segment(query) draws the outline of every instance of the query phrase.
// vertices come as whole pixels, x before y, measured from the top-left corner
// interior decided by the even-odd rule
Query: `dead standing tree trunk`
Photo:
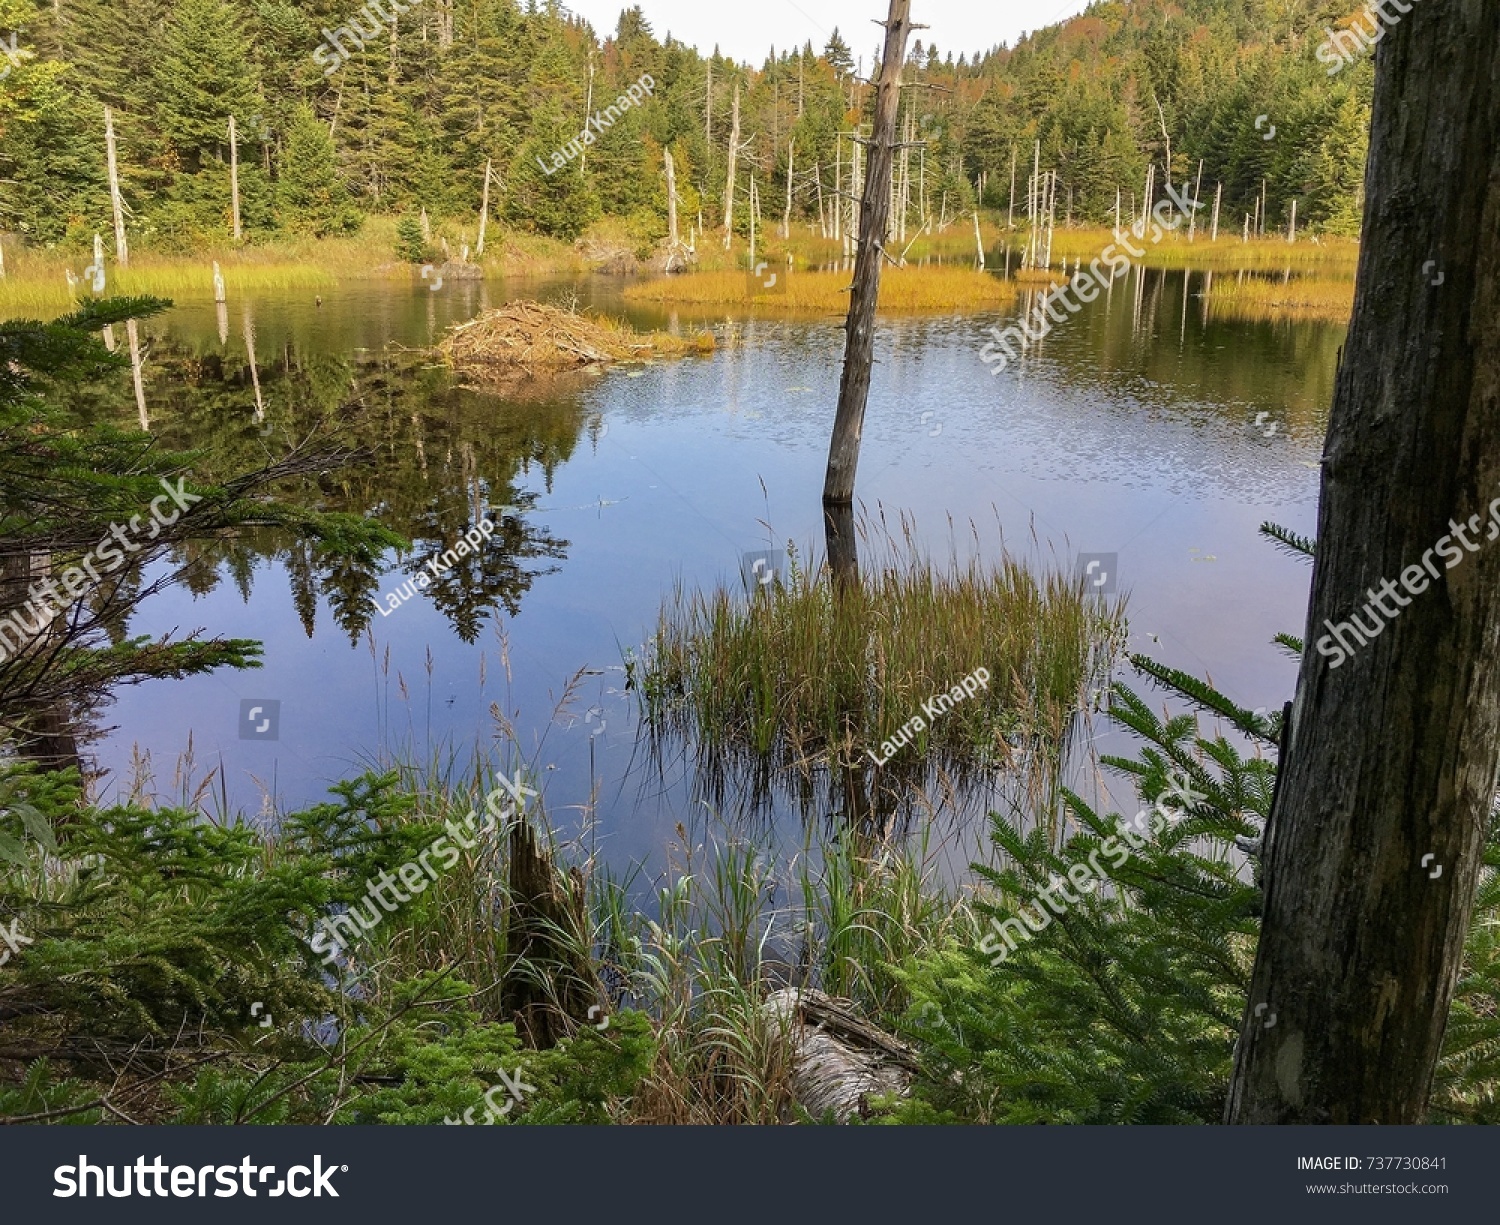
[[[874,330],[886,236],[890,214],[896,126],[901,94],[901,74],[912,25],[909,20],[910,0],[891,0],[880,78],[878,82],[874,126],[870,144],[851,303],[846,328],[846,353],[823,493],[824,506],[852,506],[862,432],[872,373]],[[849,549],[854,549],[852,532],[847,537]]]
[[[733,233],[734,197],[740,139],[740,88],[736,83],[732,115],[732,125],[728,153],[728,162],[726,180],[724,226],[724,249],[728,252],[731,248]]]
[[[129,255],[125,224],[125,212],[119,177],[117,149],[111,106],[105,105],[104,109],[107,168],[117,252],[117,263],[121,268],[129,266]]]
[[[1497,773],[1500,720],[1500,542],[1488,524],[1500,511],[1500,8],[1490,0],[1455,0],[1438,8],[1416,7],[1388,32],[1378,51],[1364,230],[1355,307],[1337,384],[1324,456],[1319,535],[1305,650],[1281,778],[1264,845],[1266,891],[1264,921],[1226,1114],[1229,1123],[1418,1123],[1424,1115],[1469,926]],[[1346,626],[1354,615],[1370,625],[1364,647]]]

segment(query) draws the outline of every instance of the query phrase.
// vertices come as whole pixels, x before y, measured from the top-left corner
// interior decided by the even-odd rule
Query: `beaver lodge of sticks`
[[[608,364],[712,352],[716,344],[711,331],[687,338],[661,333],[639,333],[620,322],[573,312],[531,301],[515,301],[453,328],[437,348],[442,357],[461,377],[482,383],[507,381],[519,374],[547,374]]]

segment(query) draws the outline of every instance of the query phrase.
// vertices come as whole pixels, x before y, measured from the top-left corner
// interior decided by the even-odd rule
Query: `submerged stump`
[[[510,830],[509,894],[503,918],[509,962],[501,993],[503,1011],[512,1018],[522,1039],[537,1050],[551,1047],[590,1019],[589,1012],[604,996],[592,965],[584,879],[575,867],[564,876],[557,871],[550,853],[542,848],[529,821],[520,818]]]

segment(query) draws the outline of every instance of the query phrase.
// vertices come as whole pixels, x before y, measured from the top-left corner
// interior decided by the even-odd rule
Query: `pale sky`
[[[811,41],[820,52],[835,26],[867,71],[884,32],[871,21],[888,15],[888,0],[637,0],[658,39],[670,34],[707,55],[717,43],[724,54],[760,67],[774,44],[778,51]],[[913,36],[935,44],[946,59],[947,52],[973,54],[1004,42],[1012,45],[1021,32],[1034,30],[1083,11],[1089,0],[912,0],[912,20],[932,27]],[[562,0],[565,7],[588,20],[602,38],[614,32],[620,11],[628,5],[619,0]]]

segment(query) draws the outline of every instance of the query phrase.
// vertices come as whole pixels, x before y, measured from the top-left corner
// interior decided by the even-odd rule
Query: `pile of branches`
[[[502,378],[516,372],[554,372],[610,363],[713,350],[714,344],[711,332],[690,340],[659,333],[637,334],[622,325],[531,301],[515,301],[453,328],[437,349],[444,360],[462,375],[484,379]]]

